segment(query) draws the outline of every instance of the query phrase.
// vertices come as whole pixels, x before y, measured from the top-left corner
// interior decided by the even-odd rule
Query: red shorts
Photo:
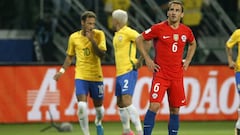
[[[152,83],[150,94],[150,102],[157,102],[161,103],[165,94],[165,92],[167,92],[168,98],[168,100],[170,107],[178,107],[186,105],[186,101],[184,89],[183,84],[183,79],[177,80],[168,80],[158,77],[154,77]]]

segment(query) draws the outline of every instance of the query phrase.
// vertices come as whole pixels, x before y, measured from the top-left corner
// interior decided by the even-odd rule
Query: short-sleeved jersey
[[[236,45],[238,46],[238,53],[236,61],[236,66],[235,70],[239,72],[240,70],[240,29],[236,29],[238,30],[235,30],[226,43],[226,46],[230,48],[233,48],[235,44]]]
[[[80,79],[90,81],[102,81],[103,79],[103,77],[101,65],[101,61],[99,57],[95,54],[91,43],[89,39],[86,37],[82,35],[82,30],[79,31],[74,33],[70,35],[68,43],[68,47],[67,52],[66,50],[67,55],[74,56],[76,56],[75,78],[76,79]],[[100,30],[94,29],[94,39],[99,49],[106,51],[106,41],[104,33]]]
[[[184,76],[183,75],[182,61],[184,49],[185,45],[194,41],[195,38],[190,28],[184,25],[185,24],[180,24],[178,28],[177,29],[173,29],[168,23],[168,21],[164,21],[162,22],[154,25],[149,29],[143,32],[142,35],[145,40],[149,40],[153,39],[154,46],[155,52],[154,62],[160,66],[160,72],[156,72],[155,76],[163,77],[167,79],[179,79]]]
[[[137,62],[136,53],[137,52],[135,40],[136,38],[139,34],[137,31],[127,26],[125,26],[117,32],[115,32],[115,34],[113,38],[113,43],[115,55],[116,70],[117,76],[119,76],[128,72],[132,70]]]

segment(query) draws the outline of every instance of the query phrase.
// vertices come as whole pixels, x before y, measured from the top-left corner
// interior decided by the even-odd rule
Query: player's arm
[[[228,66],[232,69],[236,68],[235,67],[235,63],[232,58],[232,48],[229,48],[226,44],[226,52],[227,54]]]
[[[193,41],[189,43],[189,45],[186,58],[185,59],[183,62],[183,66],[184,70],[188,70],[187,69],[189,65],[190,64],[195,52],[197,45],[196,44],[196,40],[194,39]]]
[[[147,53],[148,53],[151,47],[152,43],[151,41],[147,41],[145,40],[143,41],[145,45],[144,46],[145,49]],[[138,62],[136,64],[136,68],[140,68],[143,64],[144,58],[141,54],[138,59]]]
[[[106,50],[105,52],[105,50],[101,50],[98,46],[97,42],[94,40],[94,31],[92,30],[88,32],[86,32],[86,35],[92,44],[93,49],[95,54],[101,58],[103,58],[105,55]],[[104,38],[105,40],[105,38],[104,34],[100,35],[104,37],[101,38]]]
[[[143,58],[145,59],[145,62],[148,67],[148,69],[152,72],[158,71],[160,67],[158,66],[160,65],[155,64],[149,55],[144,43],[146,42],[142,35],[139,35],[136,39],[136,45]]]
[[[54,80],[58,81],[58,80],[61,76],[67,69],[71,64],[74,57],[75,56],[67,55],[65,59],[64,63],[60,69],[54,76]]]
[[[228,64],[231,69],[234,69],[236,65],[235,61],[233,59],[232,50],[233,46],[237,44],[238,40],[240,34],[238,34],[238,30],[234,31],[232,35],[230,37],[226,43],[226,52],[227,56]]]
[[[95,40],[93,39],[89,40],[91,41],[93,49],[95,54],[101,58],[103,58],[105,55],[105,51],[98,48],[98,46]]]

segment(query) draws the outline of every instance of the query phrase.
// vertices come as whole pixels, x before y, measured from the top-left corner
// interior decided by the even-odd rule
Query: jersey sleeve
[[[130,41],[134,41],[135,43],[135,39],[139,36],[139,33],[135,30],[132,29],[130,33],[128,33],[128,37],[130,38]]]
[[[189,34],[188,39],[188,43],[192,43],[194,41],[195,37],[191,29],[189,27]]]
[[[67,54],[72,56],[75,55],[74,46],[74,41],[73,43],[74,37],[73,39],[73,35],[74,34],[70,35],[68,42],[68,47],[66,52]]]
[[[240,35],[240,30],[235,30],[237,31],[234,31],[232,35],[230,37],[226,43],[226,46],[230,48],[231,48],[238,42],[240,42],[240,37],[239,39]]]
[[[142,33],[143,38],[146,40],[150,40],[157,37],[157,31],[158,33],[157,29],[157,25],[153,25],[152,27],[148,29],[143,32]]]

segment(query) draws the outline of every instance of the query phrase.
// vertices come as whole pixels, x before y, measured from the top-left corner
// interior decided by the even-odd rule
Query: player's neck
[[[168,21],[169,26],[174,29],[177,29],[179,27],[180,23],[181,22],[172,22]]]
[[[116,29],[118,31],[124,27],[126,25],[118,25]]]
[[[86,31],[85,30],[81,30],[80,33],[81,35],[86,36]]]

